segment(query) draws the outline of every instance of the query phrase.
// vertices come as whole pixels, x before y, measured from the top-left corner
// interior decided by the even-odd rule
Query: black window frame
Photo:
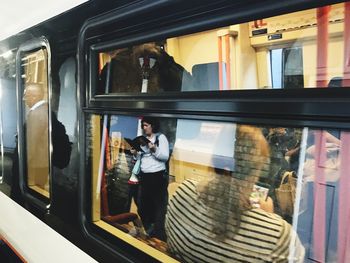
[[[112,32],[104,30],[104,26],[118,25],[119,21],[124,22],[129,15],[133,17],[142,15],[149,16],[148,7],[164,8],[161,2],[157,5],[152,3],[148,6],[139,4],[131,5],[123,9],[100,16],[85,23],[80,33],[78,48],[78,61],[80,97],[83,110],[98,109],[114,109],[118,111],[142,111],[146,109],[150,111],[158,111],[166,114],[177,113],[191,114],[214,112],[224,116],[235,116],[237,121],[242,121],[246,118],[264,116],[268,119],[278,119],[282,121],[291,116],[300,120],[296,125],[321,126],[331,118],[340,120],[349,115],[350,111],[342,112],[346,108],[343,100],[350,97],[350,92],[345,89],[321,89],[285,90],[281,91],[275,90],[238,90],[221,92],[217,91],[169,92],[154,94],[128,93],[93,95],[97,80],[97,54],[102,51],[130,46],[141,43],[163,39],[177,35],[193,33],[202,30],[207,30],[230,23],[240,23],[250,21],[249,13],[255,13],[259,15],[253,17],[257,19],[263,16],[263,12],[258,12],[251,8],[245,14],[229,14],[220,9],[211,17],[199,24],[198,20],[202,19],[203,14],[187,18],[185,17],[175,26],[167,25],[172,23],[168,20],[164,28],[147,23],[145,23],[146,30],[137,30],[128,34],[121,29]],[[287,8],[284,3],[274,3],[277,1],[269,1],[275,4],[269,10],[257,2],[256,6],[271,15],[277,15],[283,13],[297,11],[303,3],[307,9],[326,3],[335,3],[340,1],[310,1],[306,3],[302,1],[296,1]],[[170,4],[174,1],[158,1]],[[306,108],[304,104],[309,101],[311,102]],[[274,110],[277,106],[279,110],[277,114]],[[318,104],[328,103],[326,107]],[[100,29],[102,33],[94,35]],[[205,108],[200,101],[205,103]],[[276,102],[282,102],[278,106]],[[346,124],[339,127],[347,127]],[[235,103],[234,107],[229,105]],[[254,108],[249,106],[254,104]],[[243,119],[238,117],[243,115]],[[227,15],[220,19],[225,14]]]
[[[208,30],[229,24],[237,24],[259,19],[337,3],[343,1],[304,1],[300,0],[286,1],[220,1],[216,4],[209,4],[209,1],[198,1],[199,7],[194,8],[192,3],[184,1],[170,1],[140,1],[89,20],[84,24],[79,34],[78,51],[78,81],[80,110],[79,115],[79,128],[80,132],[79,147],[82,153],[80,157],[79,189],[80,215],[85,233],[96,242],[101,244],[101,238],[110,242],[107,248],[110,252],[120,254],[120,247],[118,250],[112,243],[120,245],[124,242],[117,242],[107,233],[91,223],[91,176],[85,166],[87,150],[85,131],[85,123],[88,114],[111,114],[152,116],[202,120],[212,120],[228,122],[293,127],[335,128],[350,129],[349,115],[350,89],[342,88],[327,89],[255,90],[177,92],[170,92],[154,94],[126,93],[95,95],[94,87],[97,82],[97,53],[105,51],[135,45],[152,41],[158,41],[171,37]],[[127,247],[134,252],[139,251],[131,245]],[[143,253],[135,253],[136,257],[141,257]]]
[[[24,89],[22,81],[22,72],[21,59],[23,54],[37,51],[43,48],[47,51],[47,73],[48,95],[48,103],[49,107],[48,118],[48,129],[51,131],[51,96],[52,92],[51,75],[51,51],[48,39],[43,36],[27,41],[18,48],[16,56],[16,81],[17,103],[17,111],[18,115],[17,124],[18,139],[17,144],[19,161],[18,165],[19,171],[19,184],[22,194],[27,201],[43,212],[48,212],[51,206],[52,194],[52,179],[51,181],[52,172],[51,147],[52,149],[51,140],[51,132],[49,133],[49,147],[48,151],[49,157],[49,189],[50,197],[48,198],[36,192],[28,187],[26,179],[27,179],[26,174],[27,169],[26,164],[26,143],[24,125],[25,116],[23,114],[24,103],[22,98]]]

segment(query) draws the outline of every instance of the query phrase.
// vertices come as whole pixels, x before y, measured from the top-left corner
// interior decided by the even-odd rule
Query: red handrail
[[[348,202],[350,199],[350,177],[347,172],[350,170],[350,132],[341,132],[341,138],[342,144],[340,153],[341,157],[340,168],[339,191],[338,221],[338,244],[337,246],[338,262],[341,263],[349,262],[350,252],[346,253],[350,248],[350,240],[348,235],[350,232],[350,227],[348,226],[350,217],[350,206]],[[344,22],[344,69],[342,85],[344,87],[349,87],[350,85],[350,14],[350,2],[346,2],[344,5],[344,15],[345,13]]]
[[[326,229],[326,184],[324,165],[326,158],[326,131],[316,131],[315,138],[315,171],[314,194],[314,204],[313,227],[313,244],[314,252],[313,259],[321,262],[325,262],[325,251]],[[327,67],[328,45],[328,33],[329,13],[331,9],[331,6],[317,8],[317,64],[316,87],[327,87]]]
[[[328,82],[327,79],[327,67],[328,45],[328,40],[329,36],[328,32],[329,14],[331,6],[327,6],[325,7],[317,8],[317,66],[316,87],[327,87]]]
[[[223,77],[222,72],[223,74],[222,65],[223,60],[222,55],[222,37],[220,36],[218,36],[218,52],[219,68],[219,90],[223,90]]]
[[[226,36],[225,34],[225,38],[226,56],[226,76],[227,82],[226,89],[231,89],[231,72],[230,55],[230,36],[228,33]]]
[[[319,131],[315,131],[315,170],[314,193],[314,203],[313,226],[313,260],[320,262],[324,262],[325,258],[325,251],[326,229],[326,185],[325,170],[326,150],[326,131],[317,130]]]
[[[344,70],[342,86],[345,87],[350,87],[350,2],[346,2],[345,4],[344,2],[344,15],[345,13],[344,22]]]

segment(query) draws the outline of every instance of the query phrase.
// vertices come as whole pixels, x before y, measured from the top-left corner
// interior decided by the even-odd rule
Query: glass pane
[[[231,25],[202,32],[165,39],[159,42],[153,42],[100,52],[98,56],[96,94],[119,93],[131,92],[136,93],[151,93],[175,91],[194,91],[281,88],[302,88],[350,86],[348,77],[349,71],[346,62],[350,41],[344,38],[344,32],[350,28],[350,18],[345,18],[345,11],[344,2],[330,6],[306,10],[235,25]]]
[[[271,70],[271,74],[272,88],[282,88],[282,50],[284,49],[275,49],[270,51],[270,56]]]
[[[350,146],[349,131],[267,126],[245,125],[225,122],[114,115],[89,115],[87,122],[87,168],[92,177],[93,187],[92,217],[95,224],[125,241],[131,234],[135,239],[135,246],[158,259],[168,261],[170,257],[185,262],[210,262],[218,258],[222,261],[285,261],[289,258],[299,262],[345,262],[349,249],[350,213],[348,181]],[[155,249],[144,249],[142,242]]]
[[[23,94],[25,118],[25,132],[26,154],[26,169],[27,183],[30,188],[44,196],[49,197],[49,154],[48,119],[48,91],[47,68],[47,54],[45,49],[41,49],[37,51],[29,53],[22,57],[22,78],[24,90]]]

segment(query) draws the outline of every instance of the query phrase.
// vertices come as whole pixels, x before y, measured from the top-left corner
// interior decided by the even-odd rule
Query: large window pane
[[[96,94],[119,93],[152,93],[176,91],[194,91],[281,88],[292,89],[296,88],[331,87],[347,86],[343,80],[345,62],[348,58],[344,58],[348,44],[343,35],[344,27],[344,4],[340,3],[328,7],[311,9],[297,12],[219,28],[193,34],[174,37],[155,42],[151,42],[105,51],[98,53],[97,79],[95,90]]]
[[[168,256],[183,262],[211,262],[215,259],[226,260],[239,260],[256,262],[257,258],[267,261],[291,257],[302,262],[344,262],[348,248],[349,219],[350,207],[347,202],[349,195],[347,189],[348,158],[350,137],[348,131],[266,126],[262,127],[210,121],[158,118],[161,132],[166,138],[170,161],[163,159],[164,165],[159,168],[156,162],[151,163],[143,156],[161,156],[159,152],[142,154],[140,176],[132,176],[137,158],[130,152],[130,140],[147,132],[139,117],[115,115],[91,115],[87,121],[88,161],[93,181],[93,220],[95,224],[125,240],[129,234],[137,240],[134,244],[144,251],[142,242],[152,247],[145,252],[159,259],[169,260]],[[167,174],[152,172],[151,167],[168,170]],[[159,139],[158,145],[165,143],[165,139]],[[156,133],[151,141],[155,142]],[[164,210],[165,203],[169,209]],[[163,224],[158,231],[159,223]],[[158,180],[151,176],[159,176]]]
[[[31,189],[46,197],[49,197],[49,154],[48,117],[49,113],[48,102],[47,58],[47,53],[45,48],[25,54],[22,58],[22,81],[24,89],[23,93],[25,122],[25,128],[26,162],[25,161],[27,184]]]
[[[347,190],[348,156],[348,131],[284,127],[245,125],[225,122],[113,115],[89,115],[87,122],[87,161],[93,184],[92,218],[95,224],[125,241],[131,234],[135,239],[135,246],[159,259],[168,261],[170,257],[185,262],[211,262],[215,259],[254,262],[258,259],[266,261],[280,260],[284,261],[291,257],[300,262],[341,262],[348,247],[347,238],[350,208],[347,202],[349,195]],[[132,140],[143,135],[157,146],[154,152],[141,144],[138,154],[134,155],[131,146],[138,149],[137,142]],[[141,158],[141,172],[136,176],[137,158]],[[150,122],[152,129],[159,126],[159,132],[149,135]],[[151,247],[145,251],[144,243]]]

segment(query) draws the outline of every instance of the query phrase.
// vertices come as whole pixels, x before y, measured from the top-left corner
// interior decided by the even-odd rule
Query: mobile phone
[[[257,198],[262,199],[266,201],[268,197],[269,189],[269,188],[261,186],[262,185],[255,184],[253,188],[253,192],[254,194]]]

